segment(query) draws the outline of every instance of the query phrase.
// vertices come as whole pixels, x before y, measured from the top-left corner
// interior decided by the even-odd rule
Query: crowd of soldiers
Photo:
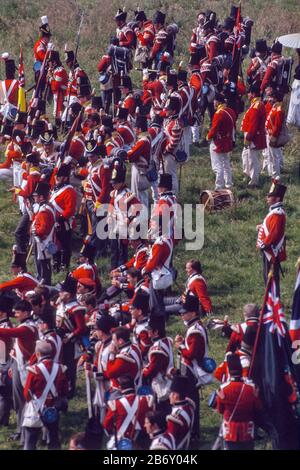
[[[85,435],[74,435],[69,448],[89,448],[93,436],[96,448],[101,448],[102,428],[108,437],[107,448],[188,449],[200,436],[199,389],[212,381],[214,365],[208,351],[208,333],[201,318],[212,314],[213,308],[200,262],[193,258],[186,263],[187,280],[184,293],[176,297],[169,293],[177,274],[172,262],[174,250],[177,196],[180,191],[179,167],[189,161],[191,145],[209,147],[216,191],[233,188],[230,156],[234,146],[237,118],[244,110],[246,92],[251,103],[243,116],[241,129],[244,135],[242,161],[246,182],[250,188],[258,185],[260,172],[266,170],[276,182],[267,199],[282,217],[273,239],[272,214],[259,229],[259,248],[266,253],[266,263],[282,252],[285,218],[282,202],[285,190],[279,179],[283,163],[284,117],[282,101],[289,88],[284,78],[290,62],[283,57],[281,43],[275,42],[270,48],[262,38],[250,52],[252,19],[241,17],[239,7],[234,7],[222,23],[213,11],[199,12],[190,42],[188,67],[175,66],[174,56],[178,26],[166,23],[165,14],[158,10],[151,21],[142,10],[135,11],[133,21],[127,22],[127,13],[119,9],[115,17],[117,29],[98,65],[101,96],[96,96],[86,72],[79,66],[77,52],[66,47],[64,64],[54,46],[47,16],[41,17],[40,36],[34,47],[35,84],[27,112],[18,110],[18,86],[15,63],[8,53],[2,54],[7,76],[2,82],[1,141],[6,146],[4,162],[0,164],[0,179],[6,181],[22,214],[16,228],[11,267],[13,278],[0,284],[0,424],[7,427],[12,408],[17,414],[17,429],[10,439],[20,440],[25,449],[35,449],[40,436],[51,449],[59,448],[59,417],[76,393],[76,379],[81,370],[85,372],[89,421]],[[256,331],[259,311],[255,305],[249,304],[244,308],[245,322],[222,329],[231,337],[225,360],[215,371],[215,377],[223,383],[213,403],[223,417],[223,438],[227,449],[253,448],[254,422],[260,415],[262,407],[255,384],[246,380]],[[173,339],[166,334],[168,316],[178,312],[186,330],[185,336],[178,335]],[[96,261],[107,256],[111,253],[111,271],[102,285]],[[77,268],[71,269],[71,257],[79,237],[81,244]],[[134,66],[142,76],[142,87],[135,91],[131,78]],[[52,272],[68,272],[63,282],[52,286]],[[32,254],[35,262],[35,276],[27,271],[27,263]],[[242,69],[243,60],[251,54],[244,83]],[[210,130],[204,136],[206,110]],[[235,406],[242,387],[246,390],[242,400]],[[53,121],[47,112],[53,100]],[[258,158],[261,150],[264,156],[262,169]],[[110,236],[101,238],[99,226]],[[127,183],[129,172],[131,176],[130,188]],[[154,205],[149,216],[150,200]],[[147,226],[146,235],[140,229]]]

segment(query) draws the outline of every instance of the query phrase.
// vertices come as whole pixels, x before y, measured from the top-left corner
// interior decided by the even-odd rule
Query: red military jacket
[[[282,64],[283,58],[281,55],[277,54],[271,54],[271,59],[267,66],[267,68],[262,81],[260,90],[262,91],[260,92],[264,92],[266,88],[272,84],[272,82],[276,81],[276,76],[278,67]]]
[[[0,169],[8,169],[12,167],[14,161],[22,162],[23,158],[23,154],[19,146],[13,142],[9,142],[5,151],[5,158],[4,162],[0,164]]]
[[[114,400],[109,400],[107,413],[104,419],[103,426],[108,434],[113,434],[116,428],[118,439],[124,438],[134,439],[137,431],[139,431],[144,428],[144,424],[146,413],[152,409],[153,403],[153,395],[143,396],[136,395],[133,389],[128,389],[123,392],[121,398]],[[124,423],[129,413],[131,417],[128,424]]]
[[[143,370],[143,377],[147,379],[152,380],[159,374],[165,375],[169,369],[173,367],[173,360],[172,339],[167,337],[163,338],[153,338],[153,345],[149,348],[148,357],[148,363]]]
[[[5,102],[7,102],[15,106],[18,106],[18,80],[14,79],[5,79],[7,80],[0,81],[0,85],[2,89],[2,94],[4,98]]]
[[[66,304],[62,304],[58,307],[57,312],[57,318],[61,317],[61,327],[67,334],[71,334],[72,338],[73,337],[79,338],[86,333],[85,316],[85,308],[78,303],[76,299]]]
[[[197,90],[191,85],[184,84],[178,87],[178,91],[181,97],[182,105],[180,116],[184,121],[184,125],[193,125],[193,118],[198,105],[197,96]]]
[[[132,126],[129,121],[125,120],[127,121],[119,122],[116,129],[116,134],[120,136],[123,142],[122,144],[121,141],[119,147],[123,147],[124,144],[129,146],[133,145],[136,139],[136,136]]]
[[[27,318],[20,323],[17,327],[5,328],[0,328],[0,339],[6,340],[8,339],[15,338],[16,340],[12,352],[12,356],[20,365],[20,359],[24,364],[28,361],[34,352],[36,340],[38,339],[38,333],[37,328],[31,318]]]
[[[47,49],[47,44],[44,39],[45,38],[41,38],[37,40],[34,46],[34,58],[36,62],[43,62],[46,55]]]
[[[143,90],[146,91],[150,92],[152,97],[152,102],[154,109],[158,110],[162,109],[163,105],[163,102],[162,97],[166,92],[166,76],[153,81],[143,80]]]
[[[21,188],[16,188],[15,193],[17,195],[25,198],[29,198],[34,192],[39,181],[40,181],[41,175],[39,168],[35,167],[31,167],[33,168],[30,168],[29,173],[26,178],[26,183],[25,187]],[[24,179],[24,174],[23,177]]]
[[[16,290],[17,295],[22,298],[25,297],[26,293],[31,290],[34,290],[39,283],[39,281],[29,273],[23,272],[24,273],[19,273],[16,277],[8,281],[4,282],[0,284],[0,291],[7,291]]]
[[[258,391],[254,384],[244,382],[239,379],[232,379],[222,385],[217,393],[217,409],[223,416],[223,437],[225,441],[234,442],[246,442],[254,439],[254,422],[256,417],[262,409],[262,405],[258,395]]]
[[[155,36],[155,29],[153,24],[151,20],[148,20],[143,23],[143,27],[141,31],[137,31],[136,34],[138,41],[139,42],[141,46],[145,46],[149,48],[150,49],[153,45],[154,40]]]
[[[122,105],[123,108],[128,109],[128,111],[129,117],[134,118],[136,109],[136,102],[131,92],[129,92],[124,99]]]
[[[218,365],[214,372],[214,377],[218,380],[223,383],[230,379],[230,376],[227,361],[227,357],[225,354],[225,358],[223,362]],[[242,377],[246,378],[247,377],[249,372],[250,364],[251,357],[242,349],[239,350],[235,352],[235,354],[240,357],[240,361],[242,366]]]
[[[284,119],[285,115],[282,107],[282,103],[278,102],[276,102],[272,107],[267,115],[265,127],[270,138],[270,144],[271,146],[274,140],[275,142],[278,137],[281,131],[284,121]]]
[[[33,395],[40,399],[43,393],[47,383],[45,378],[41,370],[40,365],[43,364],[47,370],[50,375],[54,364],[54,360],[48,357],[43,357],[35,364],[28,367],[27,366],[28,374],[24,389],[24,396],[26,401],[30,401]],[[58,372],[54,381],[54,386],[59,397],[64,398],[67,396],[68,390],[68,381],[65,372],[67,367],[59,363],[58,368]],[[45,402],[46,407],[53,406],[55,398],[50,389]]]
[[[193,401],[187,398],[186,399],[178,402],[172,406],[172,413],[166,416],[167,424],[167,428],[166,432],[173,436],[176,444],[176,450],[187,449],[188,447],[189,439],[193,424],[195,406]]]
[[[143,132],[138,135],[138,140],[134,145],[128,152],[128,158],[129,162],[136,163],[139,167],[143,168],[147,168],[149,165],[151,154],[151,138],[148,132]]]
[[[286,216],[282,201],[270,206],[268,213],[259,229],[256,247],[263,250],[268,259],[275,261],[275,259],[282,261],[286,261],[285,238],[285,232]]]
[[[87,178],[83,184],[84,192],[86,199],[92,200],[94,203],[98,203],[103,204],[108,203],[110,199],[110,194],[112,187],[110,182],[111,178],[111,171],[110,166],[98,160],[97,162],[93,163],[88,163],[87,169],[88,173]]]
[[[122,27],[117,29],[116,34],[117,32],[117,37],[119,40],[119,44],[121,47],[125,47],[129,48],[134,47],[134,40],[135,36],[133,30],[126,24],[125,23]]]
[[[214,114],[212,122],[212,126],[207,136],[207,140],[213,139],[215,146],[216,146],[215,151],[217,153],[227,153],[232,151],[235,134],[236,113],[230,108],[223,104],[220,104]]]
[[[76,209],[76,203],[77,197],[75,189],[69,184],[65,185],[53,190],[52,195],[50,199],[51,204],[54,206],[56,212],[56,216],[57,220],[61,215],[64,219],[68,219],[74,217]]]
[[[182,362],[190,368],[193,373],[193,363],[195,362],[201,365],[203,359],[207,354],[207,336],[204,327],[199,319],[196,318],[188,322],[186,335],[184,344],[179,347],[178,352],[182,358]]]
[[[82,78],[87,77],[87,74],[79,66],[69,72],[69,75],[67,89],[66,95],[69,96],[77,96],[78,94],[78,89],[81,77]]]
[[[7,337],[9,338],[4,338],[6,337],[0,339],[0,364],[4,364],[8,361],[9,357],[10,350],[12,349],[13,345],[13,338]],[[2,319],[4,320],[0,320],[0,330],[6,328],[11,328],[12,326],[11,322],[7,319]]]
[[[65,96],[68,84],[68,76],[66,71],[63,66],[59,66],[54,68],[52,75],[50,79],[50,87],[53,94],[56,95],[60,92],[64,96]]]
[[[200,74],[200,69],[198,65],[194,65],[192,70],[189,82],[189,85],[195,89],[196,90],[197,98],[199,98],[202,89],[203,83],[203,77],[201,73]]]
[[[241,129],[245,134],[245,140],[255,145],[255,149],[260,150],[266,148],[265,122],[266,118],[266,114],[265,107],[259,97],[255,97],[257,98],[252,99],[251,104],[249,108],[246,112],[243,118],[242,122]]]
[[[186,282],[185,293],[190,292],[198,298],[202,308],[204,312],[208,314],[212,311],[212,303],[207,290],[207,285],[206,281],[202,275],[198,273],[192,273],[189,277]]]
[[[46,203],[44,203],[39,206],[38,212],[33,216],[33,220],[32,229],[34,228],[35,235],[39,237],[40,241],[46,239],[51,232],[55,223],[54,213],[54,209]]]
[[[171,118],[167,119],[164,126],[164,130],[166,138],[166,140],[164,143],[163,154],[169,154],[175,155],[181,141],[182,136],[183,132],[183,124],[181,120],[176,116],[172,116]]]
[[[168,35],[167,31],[166,31],[163,26],[155,35],[154,42],[153,46],[151,50],[150,57],[151,59],[155,59],[155,58],[159,52],[163,51],[167,43]]]
[[[165,265],[168,267],[169,262],[173,249],[173,244],[172,240],[162,236],[156,239],[151,249],[151,253],[145,266],[143,269],[143,273],[150,273],[154,271],[152,270],[158,269]]]
[[[245,322],[234,325],[231,325],[232,333],[231,333],[229,342],[226,349],[226,352],[230,352],[229,351],[234,353],[240,346],[244,336],[247,327],[250,326],[257,326],[258,322],[258,318],[254,317],[250,317],[252,318],[248,318]]]
[[[208,36],[210,37],[205,37],[205,43],[207,56],[209,60],[211,60],[219,54],[219,40],[217,36],[213,33],[212,33]]]
[[[144,360],[147,357],[149,350],[152,344],[152,340],[149,336],[148,323],[148,318],[144,318],[142,319],[137,321],[134,326],[133,329],[133,334],[134,342],[138,345]]]
[[[142,270],[143,268],[146,264],[148,257],[148,247],[142,243],[137,247],[137,248],[132,258],[125,264],[120,266],[119,269],[123,272],[131,268]]]
[[[111,384],[113,388],[120,388],[118,380],[121,376],[128,376],[134,379],[136,385],[139,383],[141,375],[142,363],[142,358],[141,353],[137,345],[132,344],[129,342],[123,346],[113,359],[109,359],[107,366],[106,374],[107,378],[111,379]]]

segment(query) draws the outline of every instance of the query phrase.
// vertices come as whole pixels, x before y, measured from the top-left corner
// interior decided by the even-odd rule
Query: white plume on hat
[[[8,52],[4,52],[3,54],[2,52],[1,59],[6,60],[7,60],[11,57],[10,56]]]
[[[42,25],[44,25],[48,24],[48,17],[46,16],[42,16],[41,19]]]

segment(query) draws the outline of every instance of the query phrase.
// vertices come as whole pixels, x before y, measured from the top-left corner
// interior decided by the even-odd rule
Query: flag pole
[[[257,332],[256,334],[255,341],[251,358],[251,361],[248,376],[250,379],[252,374],[254,366],[254,362],[257,350],[258,343],[262,325],[262,323],[264,312],[268,298],[269,289],[274,273],[274,267],[275,266],[271,265],[268,275],[267,281],[264,298],[263,304],[261,309],[260,314]]]

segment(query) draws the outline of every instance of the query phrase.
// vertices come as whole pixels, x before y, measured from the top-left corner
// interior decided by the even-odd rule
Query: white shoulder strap
[[[41,363],[37,365],[37,366],[43,375],[46,381],[46,386],[40,398],[36,400],[37,407],[37,411],[41,410],[43,407],[47,398],[49,391],[51,391],[51,392],[54,397],[57,396],[56,386],[55,388],[54,382],[58,373],[59,368],[58,364],[54,363],[52,369],[51,374],[48,373],[48,371],[43,363]]]
[[[120,401],[127,413],[127,415],[120,428],[118,432],[118,439],[122,438],[126,432],[129,426],[129,425],[133,420],[136,414],[138,408],[139,402],[139,396],[136,396],[134,401],[132,405],[130,405],[126,397],[121,398]]]

